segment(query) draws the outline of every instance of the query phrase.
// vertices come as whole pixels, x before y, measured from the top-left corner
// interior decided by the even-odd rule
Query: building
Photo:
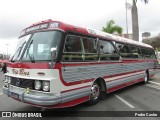
[[[123,37],[130,39],[133,39],[133,34],[129,33],[130,34],[122,34],[122,38]]]
[[[151,33],[149,32],[145,32],[143,33],[142,34],[142,39],[150,38],[151,37]]]

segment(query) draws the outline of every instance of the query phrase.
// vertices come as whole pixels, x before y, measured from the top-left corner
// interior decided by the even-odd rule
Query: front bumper
[[[53,95],[55,96],[50,95],[52,96],[38,95],[34,95],[25,93],[25,91],[23,90],[12,90],[8,88],[3,86],[3,93],[7,95],[8,97],[12,97],[16,99],[21,101],[22,102],[31,104],[41,106],[49,106],[54,105],[60,103],[61,103],[61,96],[57,96]],[[17,95],[15,96],[13,96],[13,93]]]

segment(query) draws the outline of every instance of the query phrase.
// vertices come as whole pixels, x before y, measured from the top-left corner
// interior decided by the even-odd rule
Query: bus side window
[[[146,48],[141,48],[143,56],[144,59],[148,59],[150,57],[148,51],[148,49]]]
[[[111,42],[107,41],[100,40],[100,47],[99,45],[100,49],[100,59],[101,61],[112,60],[110,61],[115,60],[119,60],[119,55],[116,51]]]
[[[132,57],[135,58],[140,58],[139,54],[139,50],[138,47],[134,46],[129,47],[131,48],[132,52]]]
[[[82,58],[82,51],[83,51],[82,49],[81,38],[76,36],[68,35],[65,42],[63,54],[62,59],[64,61],[80,61],[84,60]]]
[[[131,50],[128,45],[120,43],[116,43],[116,46],[119,52],[123,59],[124,58],[132,58],[132,54]]]
[[[62,59],[62,61],[73,61],[77,62],[86,61],[91,61],[98,60],[97,44],[97,40],[96,39],[80,36],[68,35],[65,42],[63,54]]]
[[[84,59],[85,61],[89,61],[98,60],[98,56],[97,45],[97,40],[96,39],[88,38],[82,38],[83,42],[84,52]]]
[[[143,56],[142,51],[140,47],[138,47],[138,50],[139,58],[143,58]]]
[[[142,54],[142,58],[145,58],[145,51],[142,47],[138,48],[140,49]]]
[[[156,58],[155,52],[154,49],[149,49],[149,52],[150,58]]]

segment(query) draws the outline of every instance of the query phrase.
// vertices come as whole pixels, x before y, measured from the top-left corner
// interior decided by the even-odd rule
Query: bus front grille
[[[11,77],[11,83],[10,84],[15,86],[23,88],[27,88],[34,89],[34,80],[28,79],[19,78]]]

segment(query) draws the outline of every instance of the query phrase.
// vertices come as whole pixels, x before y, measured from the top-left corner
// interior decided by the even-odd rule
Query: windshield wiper
[[[12,55],[11,62],[16,62],[15,61],[15,60],[13,61],[13,59],[17,53],[19,50],[19,52],[16,58],[14,59],[17,59],[19,56],[23,47],[26,42],[24,42],[21,47],[19,47],[13,56]]]
[[[14,61],[13,60],[13,59],[18,51],[20,51],[18,50],[22,48],[23,47],[19,47],[13,56],[12,55],[11,62],[16,62]]]

